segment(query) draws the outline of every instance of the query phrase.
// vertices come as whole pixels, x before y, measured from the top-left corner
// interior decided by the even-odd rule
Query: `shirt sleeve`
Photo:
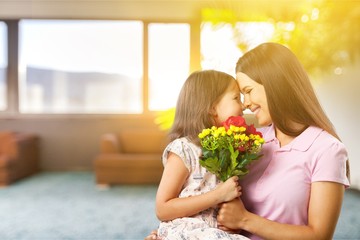
[[[318,156],[313,164],[312,175],[312,182],[325,181],[335,182],[342,184],[346,187],[349,187],[349,181],[346,175],[346,161],[348,160],[348,156],[347,151],[343,143],[338,141],[334,142],[327,148]]]
[[[170,152],[174,153],[179,156],[189,171],[190,172],[192,168],[191,159],[193,158],[188,154],[191,154],[191,151],[187,150],[191,147],[185,142],[181,140],[183,139],[177,139],[168,144],[163,153],[162,157],[162,161],[164,166],[166,165],[167,159]]]

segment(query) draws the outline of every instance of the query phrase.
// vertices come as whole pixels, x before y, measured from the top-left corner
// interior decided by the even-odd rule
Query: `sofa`
[[[5,131],[0,133],[0,186],[7,186],[16,181],[29,176],[33,175],[39,171],[39,139],[36,135],[27,133],[23,133],[8,131],[10,132]]]
[[[162,175],[163,167],[161,159],[162,153],[168,142],[167,136],[167,132],[157,129],[135,128],[137,129],[124,129],[117,133],[105,133],[100,138],[100,153],[95,157],[94,164],[94,169],[97,186],[108,187],[115,184],[158,184]]]

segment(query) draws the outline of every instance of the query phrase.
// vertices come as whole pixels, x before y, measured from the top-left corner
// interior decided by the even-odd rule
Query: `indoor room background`
[[[125,129],[157,129],[161,127],[156,120],[163,111],[174,108],[178,92],[190,72],[202,69],[216,69],[234,75],[236,61],[245,52],[263,42],[272,41],[285,44],[296,53],[309,73],[321,103],[348,149],[351,168],[351,188],[360,189],[360,150],[359,146],[360,98],[360,1],[302,0],[289,1],[285,0],[202,0],[196,1],[164,0],[116,0],[112,1],[88,0],[59,1],[55,0],[14,0],[0,2],[0,131],[13,131],[37,134],[40,140],[40,159],[39,166],[42,172],[50,173],[63,172],[93,172],[94,159],[99,152],[100,139],[103,134],[111,132],[120,132]],[[248,118],[254,120],[250,112],[245,112]]]

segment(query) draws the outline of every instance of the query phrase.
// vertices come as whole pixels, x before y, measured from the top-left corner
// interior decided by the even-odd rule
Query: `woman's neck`
[[[290,136],[285,134],[282,132],[277,128],[275,130],[276,138],[278,139],[280,146],[281,147],[282,147],[288,144],[295,138],[294,136]]]
[[[288,135],[284,133],[277,128],[275,126],[275,131],[276,137],[279,141],[280,145],[280,147],[282,147],[288,144],[297,137],[295,136]],[[302,124],[293,123],[294,127],[294,129],[298,129],[299,131],[304,129],[304,125]]]

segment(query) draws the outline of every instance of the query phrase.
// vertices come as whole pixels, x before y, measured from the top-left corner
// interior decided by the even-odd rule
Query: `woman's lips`
[[[251,109],[252,112],[256,115],[259,113],[260,109],[260,107],[255,108]]]

